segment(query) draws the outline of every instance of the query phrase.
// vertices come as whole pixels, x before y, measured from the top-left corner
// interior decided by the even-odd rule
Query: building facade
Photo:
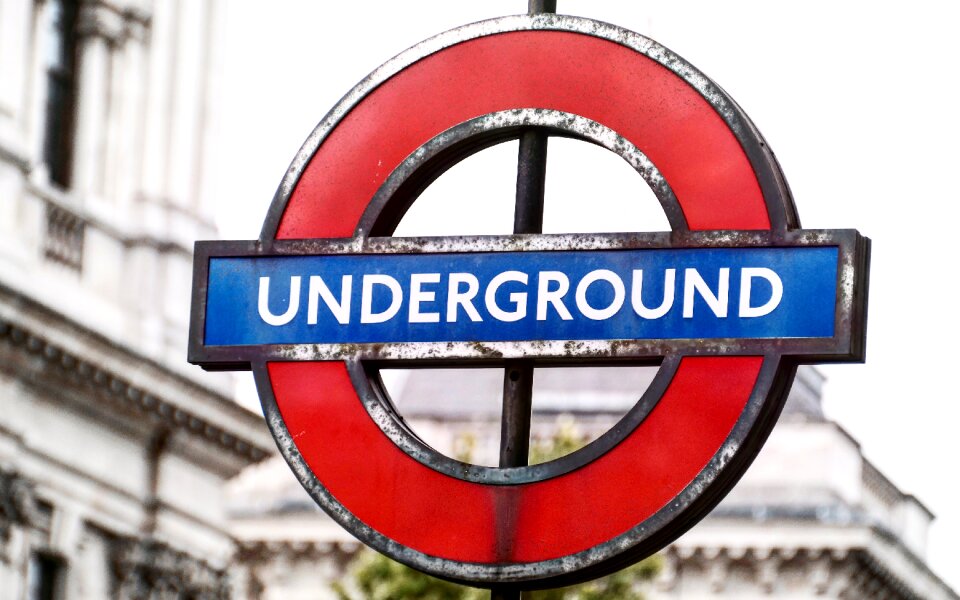
[[[739,484],[712,514],[664,551],[664,569],[649,595],[651,599],[763,598],[916,599],[955,600],[958,596],[926,565],[926,542],[933,515],[922,503],[893,484],[863,454],[859,445],[842,427],[826,418],[821,408],[822,377],[814,369],[801,369],[784,411],[765,447]]]
[[[0,598],[12,600],[69,600],[111,598],[226,598],[230,595],[229,570],[235,547],[222,502],[224,483],[274,447],[259,417],[233,403],[230,380],[206,375],[184,363],[193,240],[214,235],[204,168],[209,147],[218,3],[165,0],[0,0]]]

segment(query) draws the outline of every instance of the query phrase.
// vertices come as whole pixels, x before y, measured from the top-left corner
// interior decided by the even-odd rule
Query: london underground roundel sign
[[[719,87],[671,51],[635,33],[580,17],[542,15],[510,17],[469,25],[434,37],[389,61],[352,90],[320,123],[294,159],[256,241],[197,243],[189,360],[208,369],[253,369],[270,429],[301,483],[324,510],[365,543],[402,562],[443,578],[480,585],[552,586],[590,578],[622,567],[665,546],[706,514],[742,475],[772,428],[800,363],[863,360],[869,242],[853,230],[800,230],[792,199],[772,152],[741,110]],[[395,412],[377,377],[382,366],[497,365],[516,357],[547,365],[659,360],[660,369],[652,385],[614,428],[578,452],[538,466],[497,468],[463,464],[423,444]],[[418,194],[445,169],[464,157],[532,127],[606,147],[630,163],[657,194],[673,230],[662,233],[395,238],[390,234]]]

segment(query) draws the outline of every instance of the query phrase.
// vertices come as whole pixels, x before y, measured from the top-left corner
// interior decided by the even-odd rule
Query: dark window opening
[[[77,36],[78,0],[51,0],[48,8],[49,14],[45,62],[47,74],[47,96],[44,133],[43,160],[48,168],[51,182],[66,189],[70,184],[75,123],[77,47]]]
[[[60,600],[62,596],[63,576],[65,569],[64,562],[58,557],[43,553],[37,553],[31,559],[28,596],[29,600]]]

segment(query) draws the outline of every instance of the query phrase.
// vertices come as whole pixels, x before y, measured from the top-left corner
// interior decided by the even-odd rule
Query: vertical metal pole
[[[528,14],[549,13],[555,13],[556,11],[557,4],[556,0],[528,0]]]
[[[532,400],[533,370],[532,362],[525,360],[512,360],[506,362],[504,377],[500,453],[499,463],[501,467],[513,467],[526,466],[528,462]]]
[[[521,596],[520,590],[510,587],[504,587],[500,588],[495,588],[491,590],[491,600],[520,600]]]
[[[528,465],[530,426],[532,405],[533,361],[522,359],[506,361],[504,377],[500,452],[499,463],[501,467],[515,467]],[[542,229],[547,151],[547,134],[536,130],[529,130],[521,133],[519,147],[514,233],[541,233]]]
[[[527,359],[509,360],[505,365],[499,465],[503,467],[527,466],[528,462],[532,401],[533,363]],[[514,228],[514,234],[542,233],[544,195],[547,152],[547,134],[536,130],[530,130],[520,133]],[[491,589],[491,600],[521,600],[521,591],[513,586],[502,586]],[[528,0],[528,14],[535,14],[556,11],[556,0]]]

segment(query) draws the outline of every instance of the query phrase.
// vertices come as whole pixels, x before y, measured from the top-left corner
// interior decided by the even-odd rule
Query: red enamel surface
[[[685,358],[663,398],[646,420],[614,450],[576,471],[544,482],[512,486],[490,486],[466,482],[434,472],[402,452],[370,419],[353,388],[343,362],[273,363],[267,367],[279,409],[295,444],[317,478],[345,508],[381,534],[428,555],[479,563],[525,563],[561,557],[596,546],[636,526],[661,509],[698,475],[730,433],[750,397],[762,364],[762,357]],[[351,111],[329,135],[305,169],[282,218],[277,238],[350,237],[365,207],[385,178],[408,154],[439,133],[465,120],[494,111],[525,107],[552,108],[588,117],[627,137],[651,159],[672,186],[691,229],[764,229],[770,226],[759,185],[742,148],[710,105],[683,81],[653,61],[615,43],[583,35],[560,32],[515,32],[478,39],[454,46],[413,65],[380,86]]]
[[[547,108],[573,113],[595,120],[629,139],[653,161],[673,188],[691,229],[766,229],[770,226],[760,188],[741,146],[714,109],[693,88],[655,61],[613,42],[567,31],[511,32],[467,41],[421,60],[388,80],[352,109],[324,141],[304,171],[284,214],[276,237],[285,239],[351,236],[366,205],[389,174],[414,150],[446,129],[486,113],[515,108]]]
[[[623,533],[646,519],[677,495],[711,459],[738,419],[754,386],[763,359],[759,357],[684,358],[674,381],[651,414],[627,439],[596,461],[566,475],[538,483],[510,486],[491,486],[465,482],[433,471],[403,453],[373,422],[353,390],[344,363],[271,363],[268,367],[281,414],[301,454],[327,490],[362,521],[389,538],[426,554],[460,561],[490,563],[532,562],[560,557],[592,547]]]

